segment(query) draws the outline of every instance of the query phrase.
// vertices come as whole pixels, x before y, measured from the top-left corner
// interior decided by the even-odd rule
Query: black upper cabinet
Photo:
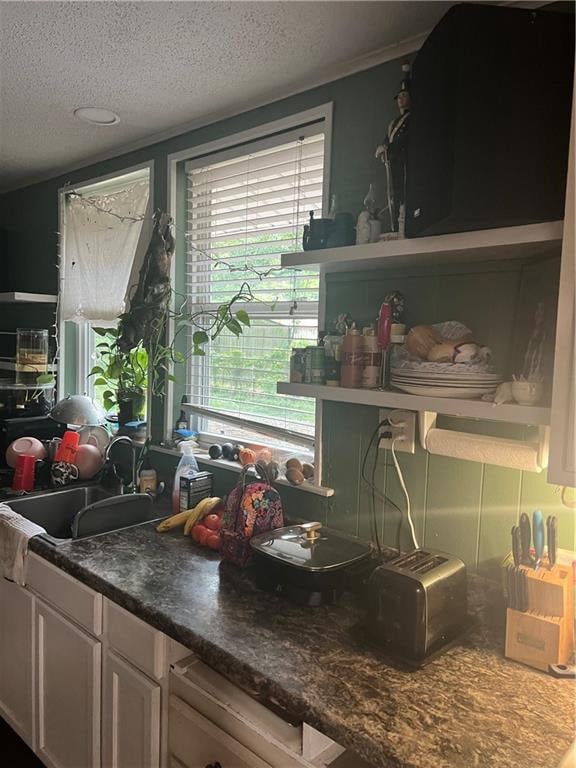
[[[452,7],[431,33],[415,58],[412,75],[412,109],[407,157],[406,234],[411,237],[526,224],[563,218],[574,64],[574,17],[556,13],[466,4]]]

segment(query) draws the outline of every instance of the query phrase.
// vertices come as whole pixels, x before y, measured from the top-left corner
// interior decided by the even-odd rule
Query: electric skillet
[[[372,546],[355,537],[323,527],[320,522],[308,522],[276,529],[253,537],[250,542],[257,585],[265,590],[281,593],[297,603],[314,606],[334,603],[343,592],[357,589],[375,566]]]

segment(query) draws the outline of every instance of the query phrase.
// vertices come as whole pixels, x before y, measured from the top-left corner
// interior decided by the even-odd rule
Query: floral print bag
[[[221,543],[220,551],[223,558],[243,567],[249,564],[251,552],[249,541],[252,537],[270,530],[283,527],[284,523],[282,504],[279,494],[270,484],[266,476],[255,478],[247,473],[253,468],[249,464],[243,470],[236,486],[227,498],[223,524],[220,531]]]

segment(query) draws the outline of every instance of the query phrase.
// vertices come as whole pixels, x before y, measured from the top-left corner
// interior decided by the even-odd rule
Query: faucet
[[[105,454],[105,460],[111,464],[114,470],[114,474],[118,477],[114,463],[114,462],[109,459],[110,452],[113,446],[121,442],[129,444],[132,452],[131,477],[132,475],[131,486],[131,493],[136,493],[137,489],[136,466],[137,462],[136,455],[136,447],[131,438],[126,435],[115,437],[108,445]],[[124,485],[122,484],[120,492],[124,494]]]

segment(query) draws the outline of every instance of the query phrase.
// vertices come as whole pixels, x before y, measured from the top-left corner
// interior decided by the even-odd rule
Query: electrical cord
[[[395,444],[400,438],[396,437],[392,439],[391,448],[391,453],[400,484],[405,495],[407,508],[406,515],[410,530],[413,543],[415,549],[418,549],[419,547],[411,514],[411,508],[409,495],[406,486],[397,458],[395,451]]]
[[[372,434],[363,458],[361,469],[361,476],[371,489],[371,500],[370,521],[371,533],[376,544],[379,555],[383,554],[379,538],[378,529],[376,520],[375,503],[375,498],[376,490],[375,483],[370,481],[366,476],[365,472],[367,459],[371,448],[377,435],[383,425],[387,423],[387,419],[380,421]]]
[[[361,476],[371,490],[371,508],[370,521],[371,529],[379,554],[382,555],[382,548],[380,542],[376,518],[375,505],[376,496],[382,498],[399,513],[400,519],[397,531],[397,549],[400,554],[399,537],[400,526],[403,513],[401,509],[384,493],[376,487],[375,480],[375,473],[377,465],[378,451],[376,447],[372,469],[372,476],[371,481],[366,475],[366,465],[369,454],[374,442],[382,427],[390,423],[387,417],[378,423],[370,439],[362,460],[361,469]]]

